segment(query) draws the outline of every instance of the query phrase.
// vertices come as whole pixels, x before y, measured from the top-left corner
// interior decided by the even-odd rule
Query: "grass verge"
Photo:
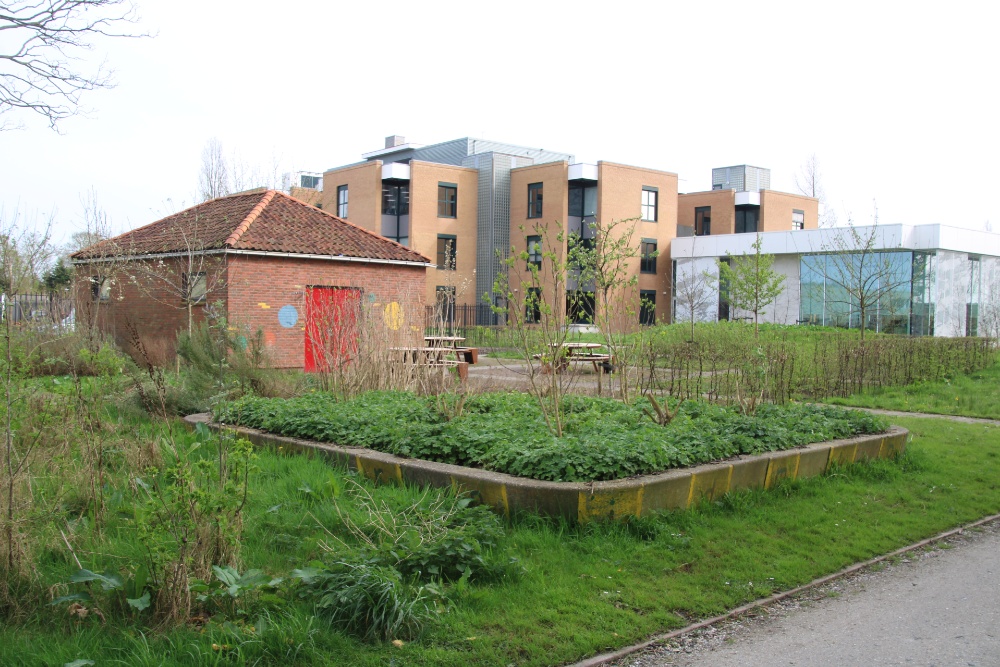
[[[830,398],[825,402],[840,405],[910,412],[917,412],[996,419],[1000,412],[1000,364],[995,364],[985,369],[967,375],[961,374],[941,381],[918,383],[906,386],[882,388],[844,398]]]
[[[628,523],[576,526],[532,516],[514,518],[501,547],[524,564],[525,574],[502,584],[454,588],[448,612],[423,635],[402,645],[362,642],[333,631],[304,604],[292,604],[272,612],[272,622],[251,633],[239,621],[176,629],[160,635],[129,624],[80,623],[45,607],[22,624],[0,628],[0,665],[61,664],[84,658],[98,664],[161,665],[214,664],[367,665],[553,665],[633,643],[657,632],[678,627],[897,548],[1000,509],[1000,428],[927,419],[898,419],[915,436],[902,460],[847,467],[820,478],[786,483],[773,490],[737,493],[690,511],[665,513]],[[258,461],[263,479],[247,510],[243,559],[246,565],[280,575],[316,556],[326,534],[316,523],[337,524],[329,497],[344,475],[317,461],[263,450]],[[85,558],[113,560],[143,548],[124,532],[115,535],[111,526],[100,554],[80,552]],[[72,567],[55,543],[38,564],[41,577],[64,582]],[[378,496],[407,503],[415,491],[381,486]]]

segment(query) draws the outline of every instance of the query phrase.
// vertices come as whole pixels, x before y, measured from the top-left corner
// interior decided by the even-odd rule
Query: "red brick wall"
[[[423,331],[426,268],[371,263],[251,256],[229,256],[221,270],[223,278],[208,280],[218,288],[208,296],[207,304],[220,303],[233,325],[248,327],[251,332],[261,329],[273,364],[278,367],[302,367],[304,359],[305,287],[312,286],[360,287],[370,308],[383,308],[390,302],[400,303],[408,325],[415,326],[414,341]],[[187,327],[187,311],[177,293],[142,269],[120,268],[113,272],[111,294],[107,301],[94,302],[89,276],[109,273],[108,263],[77,266],[77,321],[81,326],[95,325],[133,355],[126,322],[134,324],[155,363],[167,364],[174,358],[177,333]],[[179,284],[176,278],[184,267],[183,260],[163,260],[175,262],[162,266],[148,264],[158,273]],[[278,322],[278,313],[283,305],[294,305],[299,319],[294,327],[285,328]],[[194,305],[193,312],[196,324],[204,319],[206,305]]]
[[[188,326],[188,311],[181,294],[182,284],[181,274],[192,270],[208,272],[207,284],[211,290],[203,304],[192,304],[192,319],[195,324],[203,320],[207,304],[221,304],[222,309],[226,309],[225,276],[225,259],[221,256],[207,256],[192,268],[186,258],[170,258],[117,265],[111,261],[77,265],[76,270],[76,318],[79,327],[95,326],[102,332],[112,337],[121,348],[130,354],[135,354],[127,324],[133,324],[154,363],[163,364],[174,358],[177,333]],[[110,295],[106,301],[94,301],[91,285],[91,276],[107,276],[111,283]]]
[[[230,256],[228,298],[230,322],[247,327],[253,332],[261,328],[273,364],[278,367],[301,368],[304,361],[305,293],[307,286],[355,287],[364,291],[363,303],[374,309],[381,309],[391,302],[399,303],[409,326],[418,327],[413,333],[414,340],[423,335],[423,325],[425,297],[425,268],[384,264],[252,256]],[[281,326],[277,313],[286,305],[294,306],[298,320],[293,327]]]

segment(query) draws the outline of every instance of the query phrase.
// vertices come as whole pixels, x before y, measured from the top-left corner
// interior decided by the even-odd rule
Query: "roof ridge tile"
[[[257,219],[266,207],[274,198],[277,193],[275,190],[267,190],[264,195],[245,218],[224,241],[223,246],[232,247],[248,229],[253,222]]]

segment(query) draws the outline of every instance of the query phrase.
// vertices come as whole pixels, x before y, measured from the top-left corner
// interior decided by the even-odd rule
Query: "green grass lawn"
[[[630,523],[576,525],[530,516],[516,517],[507,529],[500,549],[520,561],[524,572],[499,583],[450,587],[448,610],[423,635],[398,647],[390,643],[367,644],[335,631],[312,615],[310,606],[294,601],[272,612],[273,622],[257,634],[245,631],[239,619],[160,633],[142,626],[92,618],[73,622],[62,608],[42,607],[21,623],[0,628],[0,665],[57,665],[83,658],[99,665],[281,664],[286,665],[550,665],[569,662],[719,613],[775,591],[791,588],[849,565],[1000,510],[1000,428],[930,419],[893,419],[913,432],[913,441],[902,460],[846,467],[824,477],[784,484],[773,490],[738,493],[690,511],[665,513]],[[242,557],[245,565],[283,576],[322,554],[321,544],[340,522],[331,500],[348,476],[316,460],[261,450],[259,475],[247,510]],[[98,568],[132,558],[143,548],[123,523],[106,527],[104,542],[77,547],[86,564]],[[66,580],[75,568],[58,541],[51,542],[37,565],[38,576],[48,585]],[[381,486],[375,494],[391,503],[409,503],[416,490]]]
[[[901,387],[882,388],[844,398],[830,398],[827,402],[840,405],[903,411],[1000,419],[1000,363],[969,375],[957,374],[952,378],[937,382],[927,382]]]

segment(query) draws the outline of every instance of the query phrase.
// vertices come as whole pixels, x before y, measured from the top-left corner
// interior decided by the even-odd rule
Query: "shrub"
[[[300,598],[313,600],[318,615],[325,617],[331,624],[365,639],[386,641],[391,639],[408,638],[418,633],[437,612],[438,589],[432,585],[417,585],[406,581],[396,569],[372,562],[357,563],[338,561],[328,565],[297,570],[292,574],[302,582]]]

